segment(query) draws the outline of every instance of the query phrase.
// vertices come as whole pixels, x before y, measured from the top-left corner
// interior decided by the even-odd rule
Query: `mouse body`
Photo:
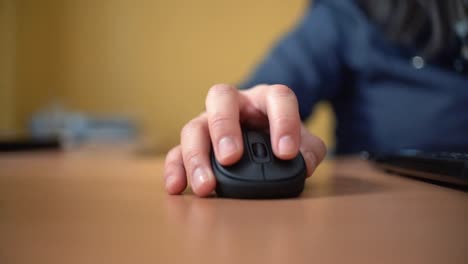
[[[237,163],[229,166],[222,166],[216,159],[213,152],[211,156],[211,160],[213,171],[217,180],[216,192],[219,197],[251,199],[263,199],[286,198],[297,197],[303,192],[306,175],[306,165],[301,153],[291,160],[280,160],[274,156],[271,146],[270,136],[266,133],[254,130],[244,130],[242,132],[243,136],[244,150],[242,157]]]

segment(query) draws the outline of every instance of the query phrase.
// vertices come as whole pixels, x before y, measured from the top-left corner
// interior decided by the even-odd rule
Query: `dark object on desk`
[[[217,182],[216,192],[219,197],[255,199],[260,199],[287,198],[299,196],[303,190],[306,176],[306,165],[300,152],[293,160],[281,160],[275,157],[272,150],[269,135],[257,131],[253,131],[243,130],[244,152],[240,161],[230,166],[222,166],[216,159],[212,152],[212,166]]]
[[[35,151],[56,150],[60,150],[61,146],[60,142],[58,138],[41,139],[25,138],[18,138],[16,139],[8,139],[0,140],[0,152],[18,152]]]
[[[404,150],[396,153],[382,154],[372,154],[369,158],[377,163],[378,166],[388,171],[413,177],[420,178],[445,184],[449,186],[456,185],[452,187],[468,187],[468,153],[440,152],[426,152],[414,150]]]

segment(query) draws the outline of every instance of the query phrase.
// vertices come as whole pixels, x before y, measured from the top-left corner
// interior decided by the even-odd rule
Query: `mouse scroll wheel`
[[[253,154],[258,158],[266,158],[268,154],[267,151],[266,146],[264,144],[260,143],[254,143],[252,146]]]

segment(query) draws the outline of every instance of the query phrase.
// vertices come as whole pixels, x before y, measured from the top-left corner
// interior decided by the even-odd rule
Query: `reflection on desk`
[[[204,199],[194,197],[189,190],[182,196],[169,196],[164,192],[162,178],[163,158],[141,158],[125,152],[92,152],[0,155],[0,263],[314,263],[468,263],[468,193],[382,173],[364,161],[354,158],[326,161],[308,181],[303,195],[299,199],[279,200],[237,200],[210,198]]]

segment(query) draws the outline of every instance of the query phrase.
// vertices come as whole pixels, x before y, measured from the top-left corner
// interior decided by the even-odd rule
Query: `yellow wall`
[[[15,38],[15,8],[13,0],[0,0],[0,135],[9,133],[15,129],[14,83],[14,72]]]
[[[17,0],[17,61],[16,118],[20,124],[24,124],[32,112],[52,101],[58,101],[74,109],[80,109],[92,114],[121,114],[136,118],[142,125],[146,133],[163,151],[177,143],[181,126],[188,120],[203,110],[205,93],[212,84],[220,82],[237,83],[242,80],[267,51],[270,45],[293,25],[307,4],[307,0],[240,0],[234,1],[216,0],[183,1],[161,0]],[[324,136],[328,133],[328,118],[322,116],[313,129]]]

